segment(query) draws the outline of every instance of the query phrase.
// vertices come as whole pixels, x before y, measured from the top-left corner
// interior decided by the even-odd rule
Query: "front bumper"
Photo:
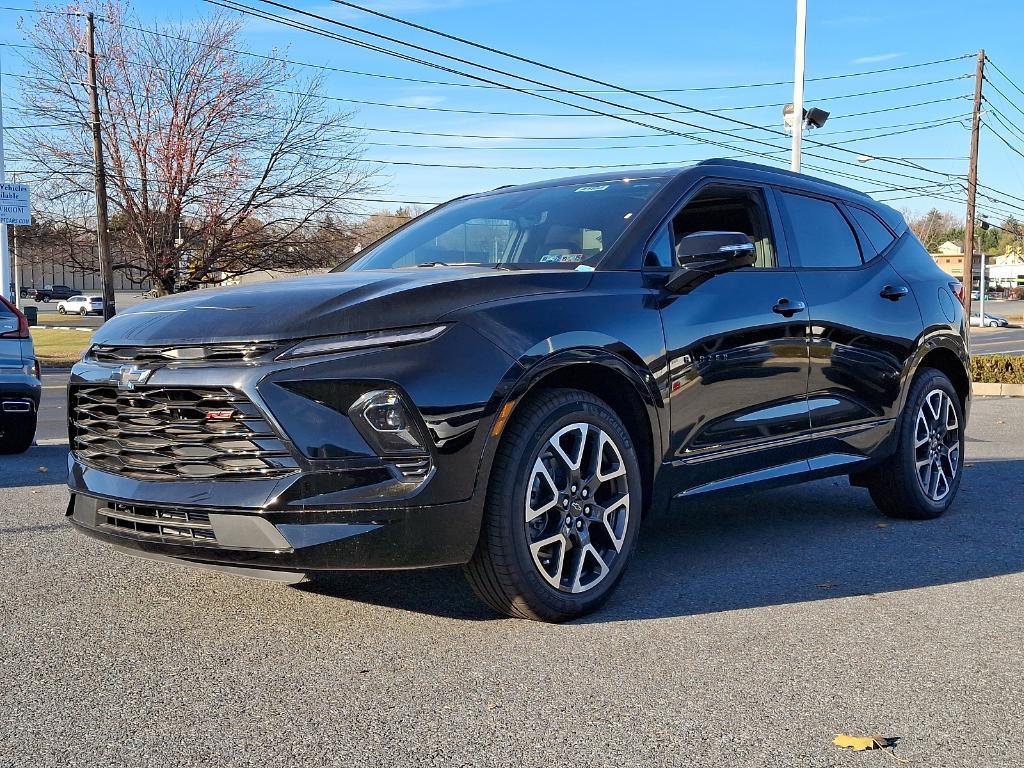
[[[414,507],[382,509],[371,512],[346,512],[342,511],[254,513],[211,509],[201,510],[202,520],[208,520],[210,539],[195,540],[173,531],[199,524],[153,515],[159,508],[109,500],[73,493],[66,514],[79,531],[103,542],[146,556],[156,556],[194,564],[242,567],[249,570],[300,573],[319,570],[380,570],[432,567],[465,563],[475,548],[480,511],[472,501],[424,508]],[[119,515],[124,528],[111,524],[110,513]],[[183,513],[183,508],[165,508],[164,513]],[[133,524],[132,518],[146,521]]]
[[[68,483],[72,496],[67,516],[82,533],[137,553],[205,564],[288,571],[418,568],[464,563],[470,559],[478,539],[485,485],[477,482],[489,431],[506,382],[514,380],[515,364],[473,330],[457,327],[430,343],[314,359],[243,365],[158,365],[133,392],[221,386],[244,394],[288,451],[290,464],[277,474],[240,479],[134,475],[103,464],[101,459],[70,454]],[[340,393],[375,389],[393,386],[415,408],[429,451],[429,470],[418,473],[374,454],[334,400]],[[86,359],[72,370],[69,414],[75,414],[75,393],[82,387],[108,386],[116,366]],[[203,536],[181,536],[174,518],[204,519]],[[72,423],[71,442],[76,446],[76,427]],[[477,376],[460,375],[472,369]]]

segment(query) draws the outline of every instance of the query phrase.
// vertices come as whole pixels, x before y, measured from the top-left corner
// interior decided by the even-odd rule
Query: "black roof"
[[[780,184],[823,194],[837,196],[873,209],[898,233],[905,227],[902,215],[891,207],[875,200],[863,192],[832,181],[774,166],[726,158],[710,158],[692,165],[654,168],[618,169],[595,173],[557,178],[516,185],[506,185],[480,194],[485,195],[501,191],[538,189],[556,186],[597,183],[604,181],[651,178],[673,179],[682,175],[694,173],[696,169],[717,167],[745,171],[762,182]]]

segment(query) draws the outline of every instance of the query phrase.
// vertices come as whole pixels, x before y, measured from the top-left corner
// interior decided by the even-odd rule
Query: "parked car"
[[[27,319],[19,310],[4,297],[0,297],[0,454],[22,453],[30,447],[34,439],[41,392],[39,363],[35,356]]]
[[[644,514],[715,495],[845,474],[889,517],[936,518],[950,506],[960,484],[970,388],[962,286],[938,268],[897,211],[851,189],[788,171],[729,160],[710,160],[688,168],[586,176],[509,187],[458,199],[426,213],[367,249],[352,265],[333,274],[168,297],[126,311],[103,326],[71,376],[69,396],[71,522],[87,535],[153,556],[293,581],[324,570],[409,568],[461,564],[482,600],[507,615],[559,622],[591,611],[610,594],[631,557]]]
[[[970,325],[976,327],[1008,327],[1009,321],[1004,317],[987,313],[984,314],[984,321],[983,323],[980,315],[972,312],[970,319]]]
[[[30,287],[22,286],[19,289],[19,295],[21,299],[34,298],[37,289],[33,286]]]
[[[30,293],[30,298],[42,303],[47,303],[53,300],[62,300],[81,295],[82,292],[64,285],[49,285]]]
[[[78,295],[59,302],[57,306],[57,312],[60,314],[77,314],[84,316],[91,314],[97,314],[102,315],[104,310],[104,304],[101,296],[88,296]]]

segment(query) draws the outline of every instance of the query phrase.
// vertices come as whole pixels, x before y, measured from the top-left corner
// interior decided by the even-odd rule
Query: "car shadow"
[[[68,448],[66,444],[59,445],[33,445],[24,454],[10,455],[0,455],[0,488],[33,487],[65,484],[67,476],[67,464]]]
[[[877,511],[865,490],[849,486],[845,478],[828,479],[793,487],[687,503],[668,512],[654,513],[645,521],[632,564],[615,592],[603,608],[577,622],[590,623],[665,618],[921,588],[1024,571],[1024,531],[1019,500],[1024,489],[1024,460],[1010,461],[975,461],[967,465],[959,497],[944,517],[929,521],[889,520]],[[468,620],[491,620],[499,617],[478,602],[457,567],[424,571],[372,572],[324,574],[297,588],[332,596],[406,610]]]

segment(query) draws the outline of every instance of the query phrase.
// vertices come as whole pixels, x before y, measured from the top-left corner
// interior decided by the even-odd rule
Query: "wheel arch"
[[[639,370],[636,363],[603,348],[580,347],[565,349],[537,360],[524,371],[503,401],[491,429],[491,437],[480,468],[480,490],[485,492],[490,480],[490,470],[496,450],[504,436],[504,428],[522,404],[539,392],[554,388],[568,388],[586,391],[606,402],[624,423],[637,451],[645,507],[649,505],[654,497],[657,471],[664,453],[663,423],[665,404],[655,385],[653,375]]]
[[[962,337],[952,332],[941,332],[927,335],[920,340],[901,381],[900,414],[904,409],[910,388],[918,372],[924,368],[932,368],[940,371],[950,379],[959,398],[965,415],[969,412],[971,398],[970,363],[969,353]]]

